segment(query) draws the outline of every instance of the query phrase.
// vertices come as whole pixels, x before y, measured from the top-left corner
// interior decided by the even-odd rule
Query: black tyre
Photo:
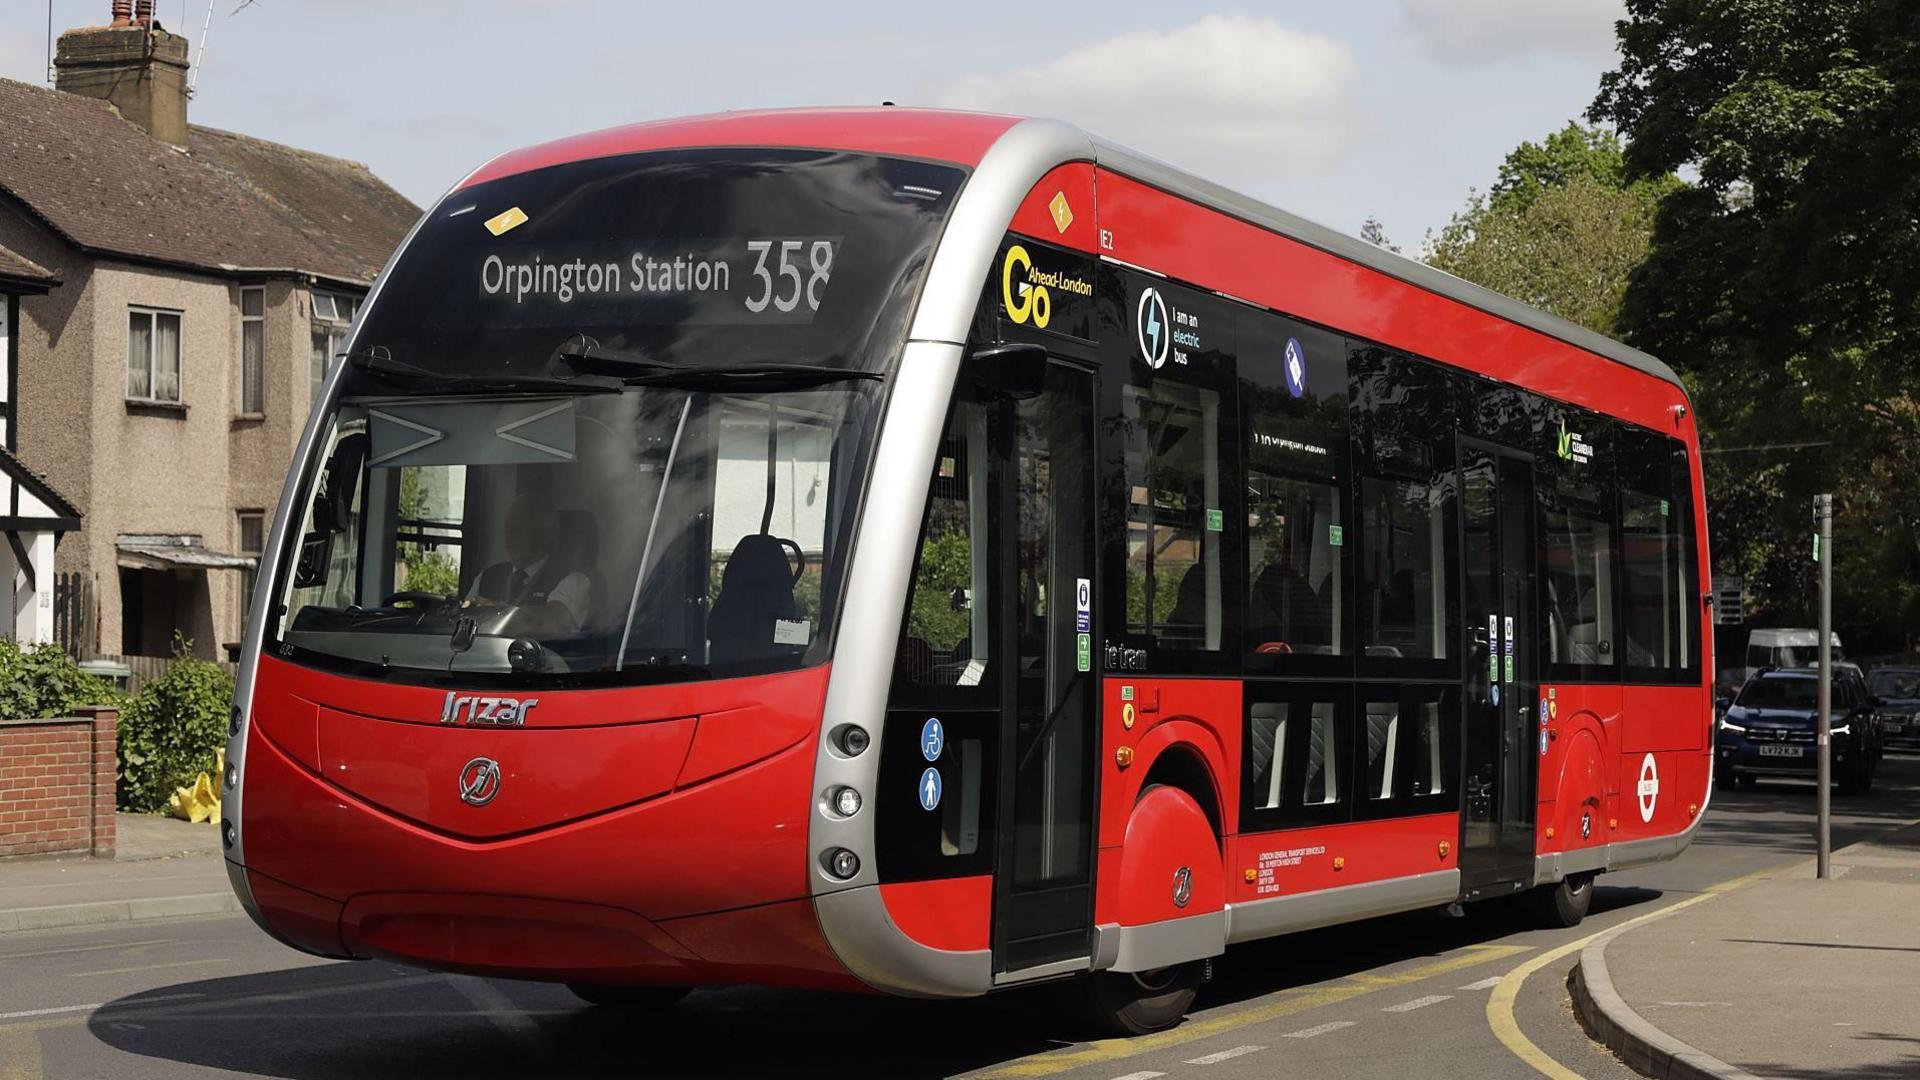
[[[1097,972],[1084,981],[1086,1018],[1104,1033],[1123,1036],[1145,1035],[1172,1027],[1180,1021],[1190,1007],[1205,976],[1207,961],[1194,961],[1152,971],[1133,973]]]
[[[663,1010],[670,1008],[687,995],[691,990],[685,987],[617,986],[585,984],[567,984],[569,990],[583,1000],[595,1006],[639,1012]]]
[[[1546,928],[1570,928],[1581,924],[1590,907],[1593,891],[1593,874],[1570,875],[1558,883],[1535,888],[1530,897],[1536,922]]]

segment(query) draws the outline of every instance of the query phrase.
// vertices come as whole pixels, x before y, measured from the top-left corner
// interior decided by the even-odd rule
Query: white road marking
[[[1205,1065],[1217,1063],[1264,1050],[1267,1047],[1256,1045],[1241,1046],[1187,1060],[1185,1064],[1196,1065]]]
[[[228,963],[229,959],[216,957],[203,959],[171,962],[100,970],[67,973],[67,977],[85,977],[120,974],[193,966]]]
[[[1282,1037],[1297,1039],[1305,1039],[1348,1027],[1355,1026],[1355,1021],[1333,1021],[1291,1033]]]
[[[1452,995],[1441,995],[1437,994],[1424,996],[1408,1002],[1386,1007],[1382,1011],[1399,1013],[1406,1012],[1432,1005],[1446,1000],[1450,1000]]]
[[[104,1003],[88,1004],[0,1013],[0,1020],[11,1020],[66,1013],[95,1010],[103,1007]]]
[[[1114,1080],[1154,1080],[1165,1075],[1164,1073],[1155,1071],[1138,1071],[1114,1078]]]
[[[0,961],[98,951],[127,950],[165,944],[176,943],[182,939],[153,939],[126,943],[114,943],[41,950],[29,952],[0,954]]]
[[[1499,984],[1503,977],[1497,975],[1457,988],[1463,991],[1473,991],[1488,990]]]

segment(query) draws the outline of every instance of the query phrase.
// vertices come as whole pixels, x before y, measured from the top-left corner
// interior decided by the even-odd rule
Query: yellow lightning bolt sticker
[[[1073,220],[1073,215],[1064,192],[1058,191],[1048,205],[1049,211],[1058,232],[1063,234],[1069,227]]]
[[[484,223],[489,232],[497,237],[525,223],[528,219],[528,215],[519,207],[515,206],[489,219]]]

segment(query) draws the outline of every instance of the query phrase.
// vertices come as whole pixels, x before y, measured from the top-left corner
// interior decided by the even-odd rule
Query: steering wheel
[[[1294,651],[1286,641],[1267,641],[1258,646],[1255,651],[1259,654],[1290,654]]]
[[[805,573],[807,562],[804,552],[798,543],[791,539],[781,538],[777,541],[781,546],[791,552],[794,558],[794,568],[792,572],[792,580],[796,585]]]
[[[417,590],[403,590],[390,595],[382,601],[381,606],[387,608],[397,607],[402,603],[407,603],[415,607],[423,609],[443,603],[450,598],[434,592]]]

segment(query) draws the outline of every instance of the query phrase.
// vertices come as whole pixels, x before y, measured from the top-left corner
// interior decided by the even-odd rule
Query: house
[[[43,296],[61,283],[50,271],[10,249],[0,245],[0,533],[7,541],[0,554],[0,631],[22,643],[38,644],[53,640],[55,587],[53,559],[58,539],[80,526],[80,512],[42,477],[34,473],[14,454],[16,430],[11,413],[17,392],[14,341],[22,296]]]
[[[50,514],[70,526],[52,556],[65,596],[93,598],[67,647],[79,655],[166,656],[177,632],[210,659],[238,643],[268,520],[325,371],[371,282],[419,215],[419,209],[360,164],[188,123],[187,40],[160,27],[146,1],[115,0],[112,25],[69,30],[57,40],[56,90],[0,79],[0,281],[14,281],[4,446],[74,514]]]

